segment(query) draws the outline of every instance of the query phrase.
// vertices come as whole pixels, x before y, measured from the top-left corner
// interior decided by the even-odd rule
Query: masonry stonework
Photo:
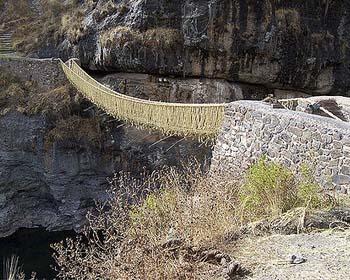
[[[38,59],[18,57],[2,57],[0,60],[0,72],[11,73],[20,79],[24,81],[36,81],[39,87],[40,88],[48,90],[53,89],[59,86],[68,82],[62,70],[59,60],[55,59]]]
[[[334,189],[340,192],[350,194],[350,123],[310,114],[280,109],[273,109],[270,105],[255,101],[237,101],[230,104],[226,110],[224,123],[214,149],[211,170],[215,172],[225,173],[234,176],[239,179],[243,177],[247,169],[255,162],[264,155],[270,160],[281,163],[290,168],[298,174],[302,165],[306,164],[315,175],[315,177],[325,189]]]

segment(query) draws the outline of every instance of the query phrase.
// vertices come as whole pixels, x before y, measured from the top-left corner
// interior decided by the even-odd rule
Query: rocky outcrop
[[[250,96],[243,96],[243,91],[241,86],[237,84],[227,82],[226,80],[221,79],[175,78],[171,77],[164,78],[164,77],[145,74],[131,73],[116,73],[106,75],[101,78],[97,76],[97,79],[114,90],[129,96],[134,96],[142,99],[167,102],[184,103],[226,103],[235,100],[239,100],[245,97],[249,98]]]
[[[87,10],[83,18],[75,20],[81,22],[81,28],[75,27],[79,32],[72,36],[67,35],[59,45],[60,53],[66,57],[77,56],[86,68],[95,69],[194,77],[219,78],[231,81],[265,86],[266,88],[295,90],[314,94],[332,94],[349,95],[350,82],[349,61],[349,50],[350,37],[347,31],[349,27],[350,3],[346,1],[315,0],[307,1],[280,1],[202,0],[198,1],[186,0],[177,1],[153,0],[113,1],[101,0]]]
[[[168,139],[150,148],[162,136],[131,128],[117,128],[116,124],[111,125],[111,131],[107,133],[106,126],[101,132],[101,146],[94,146],[88,135],[78,141],[67,139],[50,143],[45,142],[50,125],[47,119],[41,116],[26,116],[18,112],[11,112],[0,118],[0,237],[11,234],[17,229],[23,227],[29,228],[42,226],[50,230],[78,229],[84,224],[86,211],[94,207],[94,200],[104,200],[108,186],[107,178],[112,177],[114,173],[123,170],[136,175],[148,170],[152,170],[163,165],[178,165],[181,161],[198,153],[198,158],[203,160],[208,151],[206,147],[198,148],[199,144],[186,141],[168,150],[178,139]]]

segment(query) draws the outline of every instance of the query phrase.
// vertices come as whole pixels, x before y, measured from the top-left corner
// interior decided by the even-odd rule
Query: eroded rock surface
[[[100,0],[88,9],[82,21],[80,37],[65,37],[59,46],[60,53],[67,57],[74,56],[80,58],[86,68],[94,69],[182,76],[197,76],[209,78],[220,78],[232,81],[261,85],[278,89],[289,89],[317,94],[349,94],[350,80],[349,40],[350,5],[349,1],[278,1],[204,0],[194,1],[190,0],[172,1],[158,0],[136,1],[124,0],[114,1]]]

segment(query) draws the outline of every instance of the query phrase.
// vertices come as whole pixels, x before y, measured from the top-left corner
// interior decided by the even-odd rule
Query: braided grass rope
[[[116,118],[130,123],[136,126],[148,129],[157,129],[168,135],[189,136],[196,137],[200,140],[214,139],[218,133],[223,121],[225,108],[227,104],[195,104],[171,103],[145,100],[124,95],[110,89],[98,82],[90,76],[76,63],[75,59],[71,59],[65,63],[61,61],[62,68],[65,74],[74,87],[93,103],[110,115]]]

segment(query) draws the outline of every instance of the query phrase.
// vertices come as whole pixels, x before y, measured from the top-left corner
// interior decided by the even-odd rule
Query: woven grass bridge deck
[[[110,115],[114,117],[128,122],[134,125],[145,128],[157,129],[168,135],[191,136],[197,137],[201,140],[215,138],[221,127],[223,121],[225,108],[227,104],[197,104],[175,103],[152,101],[131,97],[114,91],[103,85],[94,79],[83,70],[76,61],[76,59],[70,59],[65,63],[61,61],[62,68],[67,77],[74,86],[80,92],[93,103]]]

